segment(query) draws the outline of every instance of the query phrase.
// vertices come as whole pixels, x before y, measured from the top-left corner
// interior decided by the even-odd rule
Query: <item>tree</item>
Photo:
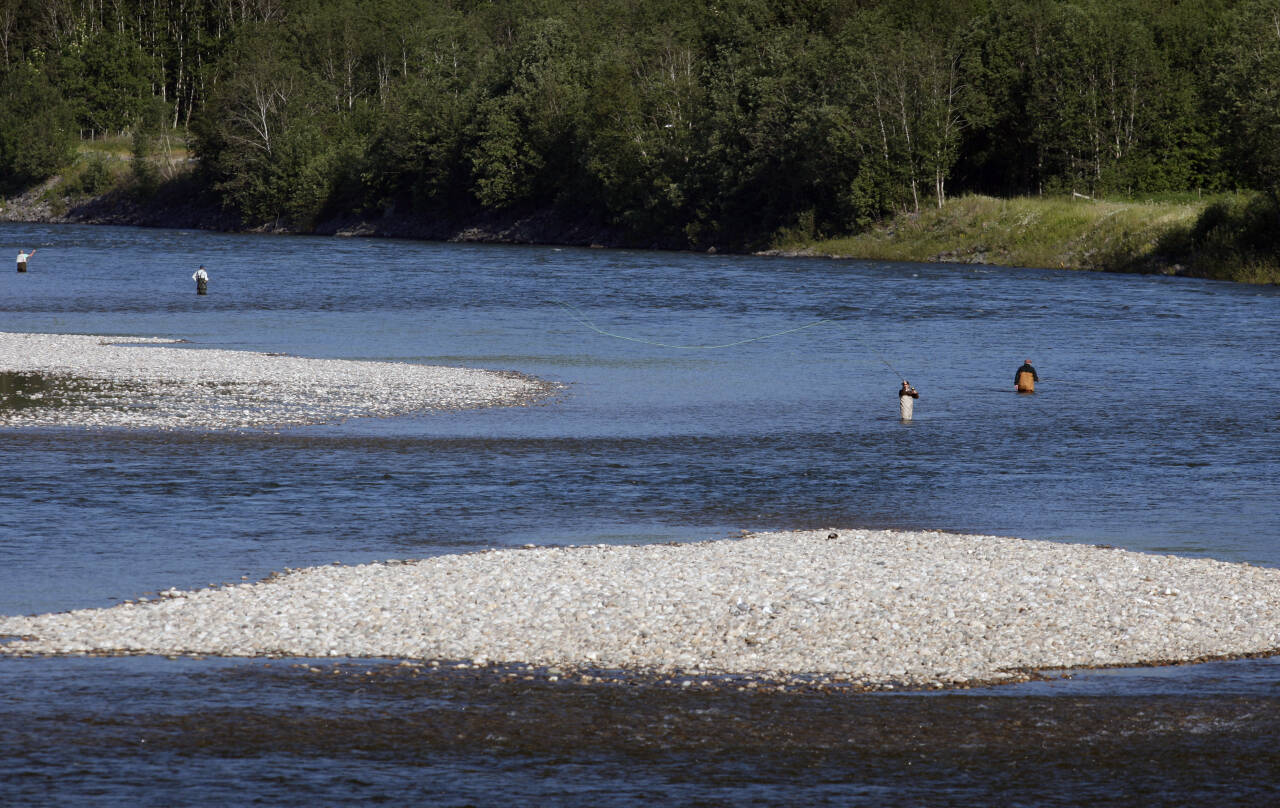
[[[895,206],[904,198],[918,212],[923,194],[931,193],[938,207],[946,200],[947,184],[957,161],[966,121],[962,114],[964,87],[960,58],[944,34],[931,31],[899,30],[886,14],[875,12],[860,16],[848,27],[843,45],[844,69],[856,91],[846,101],[851,107],[845,126],[860,129],[847,135],[861,154],[859,177],[851,188],[860,219]]]
[[[1219,37],[1220,46],[1214,61],[1218,78],[1214,84],[1221,102],[1220,112],[1225,121],[1228,157],[1235,174],[1271,196],[1280,208],[1280,6],[1266,0],[1248,0],[1239,4],[1222,22]]]
[[[472,205],[470,156],[467,152],[481,96],[479,57],[481,36],[475,26],[467,25],[461,14],[434,4],[424,13],[420,12],[409,25],[393,26],[386,19],[374,60],[380,101],[377,116],[368,134],[367,160],[362,182],[367,192],[365,204],[378,211],[398,205],[419,210],[462,212]],[[403,17],[408,12],[393,5],[390,9]]]
[[[592,78],[586,101],[586,164],[609,224],[622,228],[632,240],[670,244],[684,244],[684,224],[695,217],[694,156],[699,151],[697,144],[705,131],[699,111],[705,107],[705,91],[699,79],[704,66],[692,35],[680,15],[663,16],[658,3],[646,9],[655,16],[641,15],[626,21],[626,27],[614,31],[607,47],[599,48],[591,68]]]
[[[0,192],[9,193],[19,191],[50,177],[74,159],[76,142],[75,118],[70,106],[43,73],[30,66],[22,66],[0,77],[0,103],[8,112],[0,122]]]
[[[475,196],[485,207],[499,209],[526,203],[552,203],[566,200],[584,181],[581,142],[586,95],[585,68],[571,25],[555,17],[528,21],[496,76],[488,97],[478,105],[474,134],[475,144],[470,151]]]
[[[152,84],[149,78],[152,68],[152,59],[131,36],[110,30],[100,30],[70,42],[63,52],[63,71],[65,92],[80,102],[79,116],[81,126],[91,133],[123,132],[131,127],[142,115],[152,95]]]
[[[340,145],[347,130],[327,103],[329,93],[302,70],[276,28],[266,25],[243,27],[232,51],[236,58],[231,71],[196,123],[197,148],[218,192],[248,222],[259,225],[289,224],[304,228],[310,227],[327,203],[334,172],[342,162],[338,157],[346,152]]]

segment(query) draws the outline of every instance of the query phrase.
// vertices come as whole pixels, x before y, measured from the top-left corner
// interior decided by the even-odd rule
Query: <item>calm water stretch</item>
[[[426,556],[504,546],[705,540],[766,528],[905,527],[1084,542],[1280,567],[1280,289],[1181,279],[998,268],[261,236],[70,226],[0,225],[9,250],[39,248],[26,274],[0,270],[0,331],[177,337],[212,348],[516,370],[567,385],[559,398],[542,405],[239,433],[42,430],[0,431],[0,614],[101,607],[162,589],[255,579],[286,567]],[[0,658],[0,800],[26,804],[164,805],[227,802],[310,805],[354,801],[472,804],[1003,804],[1256,803],[1277,797],[1280,663],[1262,660],[1079,675],[1069,680],[947,695],[713,694],[644,687],[500,683],[477,673],[414,677],[383,661],[321,661]],[[1030,357],[1042,378],[1035,397],[1012,393],[1014,369]],[[921,391],[912,423],[897,420],[899,372]],[[652,345],[725,345],[822,321],[811,328],[713,350]],[[190,275],[200,263],[210,271],[210,295],[197,298]]]

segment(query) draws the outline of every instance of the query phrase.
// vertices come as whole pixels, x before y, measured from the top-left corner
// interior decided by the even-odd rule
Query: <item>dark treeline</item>
[[[301,229],[337,216],[472,216],[486,212],[551,211],[610,230],[639,245],[754,247],[784,232],[810,236],[850,232],[893,210],[939,204],[955,192],[1137,194],[1249,188],[1280,196],[1280,4],[1273,0],[716,0],[75,0],[0,0],[0,93],[7,115],[0,127],[0,182],[10,191],[46,178],[70,161],[78,138],[171,128],[188,131],[207,183],[248,225],[279,224]]]

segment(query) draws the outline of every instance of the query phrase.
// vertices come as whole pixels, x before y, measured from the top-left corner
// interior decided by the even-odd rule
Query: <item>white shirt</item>
[[[208,276],[206,272],[202,267],[193,274],[192,279],[195,280],[207,280]]]
[[[29,255],[24,251],[20,251],[17,257],[17,263],[25,263],[28,259]]]

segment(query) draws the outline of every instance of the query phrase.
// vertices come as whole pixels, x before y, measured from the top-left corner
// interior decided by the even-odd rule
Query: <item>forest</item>
[[[959,193],[1142,198],[1251,189],[1273,215],[1280,200],[1280,5],[1274,0],[610,0],[0,0],[0,193],[31,187],[70,164],[82,139],[127,134],[139,154],[161,133],[179,133],[191,147],[202,184],[247,227],[284,225],[303,232],[332,217],[392,215],[459,219],[489,213],[544,210],[616,233],[620,242],[642,246],[756,248],[786,233],[816,238],[854,232],[891,213],[937,206]]]

